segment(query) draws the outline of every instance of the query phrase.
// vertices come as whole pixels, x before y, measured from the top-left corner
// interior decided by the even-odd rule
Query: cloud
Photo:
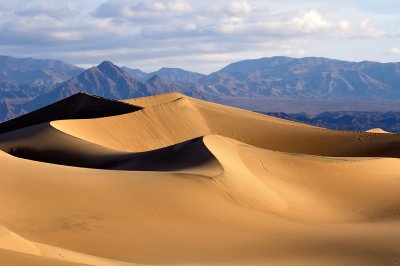
[[[290,0],[279,1],[265,0],[205,0],[201,1],[189,0],[89,0],[82,1],[38,0],[24,1],[20,0],[1,0],[0,5],[0,53],[41,57],[51,57],[63,59],[78,64],[95,64],[106,59],[127,64],[133,67],[157,68],[169,62],[181,62],[181,66],[192,66],[198,69],[204,69],[233,60],[259,56],[279,55],[305,56],[314,54],[325,47],[331,47],[332,52],[325,48],[325,55],[336,54],[348,58],[347,46],[355,41],[365,42],[390,38],[398,38],[398,29],[392,26],[400,23],[398,16],[376,15],[357,8],[360,0],[338,0],[334,2],[309,0],[300,1]],[[387,44],[381,47],[380,52],[397,45]],[[364,49],[354,49],[358,54]],[[362,57],[355,53],[354,57]]]
[[[338,22],[338,25],[340,29],[345,31],[349,29],[351,27],[351,23],[349,21],[345,20],[342,20]]]
[[[54,32],[50,32],[49,35],[56,40],[67,41],[74,41],[81,40],[83,37],[82,33],[78,32],[70,31],[56,31]]]
[[[73,10],[71,5],[70,4],[62,5],[43,4],[40,4],[36,5],[28,5],[28,6],[23,8],[23,9],[16,10],[15,13],[18,16],[29,16],[27,17],[36,16],[47,16],[55,18],[67,16],[72,15]]]
[[[245,14],[250,13],[251,9],[251,8],[250,4],[246,1],[232,1],[229,5],[227,9],[228,12],[232,14]]]
[[[392,48],[390,49],[390,53],[395,54],[400,54],[400,48],[399,48],[395,47],[397,48]]]
[[[192,9],[190,4],[183,0],[176,0],[172,1],[168,1],[166,4],[169,10],[179,12],[186,12],[191,10]]]
[[[239,17],[228,17],[228,18],[221,20],[221,21],[218,27],[218,31],[222,32],[227,34],[232,33],[239,31],[243,28],[243,19]]]
[[[366,37],[377,38],[388,34],[386,34],[386,33],[373,24],[369,18],[362,20],[360,24],[360,35],[364,36],[362,37]]]
[[[111,18],[128,18],[150,16],[165,14],[165,12],[180,13],[184,13],[193,10],[190,4],[184,0],[155,1],[147,1],[125,0],[110,0],[100,5],[95,11],[94,15],[98,17]]]
[[[94,13],[95,16],[107,18],[116,18],[114,17],[121,18],[128,18],[133,16],[133,5],[130,5],[128,2],[124,1],[109,1],[104,3],[97,8]]]
[[[316,10],[311,10],[307,12],[306,12],[294,17],[291,21],[294,26],[295,27],[300,30],[306,32],[311,32],[323,29],[327,29],[331,27],[331,24],[323,18],[321,14]]]

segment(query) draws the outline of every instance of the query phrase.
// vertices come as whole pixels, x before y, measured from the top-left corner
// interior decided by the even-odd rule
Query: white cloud
[[[306,55],[307,54],[305,50],[303,49],[299,49],[295,50],[285,50],[283,53],[287,56],[301,56],[301,57]]]
[[[94,13],[97,17],[104,17],[120,19],[123,18],[144,17],[148,17],[157,16],[161,19],[166,12],[170,12],[183,13],[191,11],[192,9],[191,5],[187,1],[183,0],[155,1],[148,1],[140,0],[142,1],[132,0],[109,0],[98,7]]]
[[[312,11],[305,12],[293,18],[292,21],[293,25],[297,28],[303,31],[307,32],[311,32],[323,29],[328,29],[331,25],[331,24],[323,18],[321,14],[316,10],[310,10]]]
[[[131,7],[131,6],[126,5],[128,6],[122,6],[120,10],[120,15],[123,17],[129,18],[134,16],[135,14]]]
[[[82,33],[78,32],[59,31],[58,31],[54,32],[49,33],[49,35],[53,38],[57,40],[66,41],[74,41],[81,40],[82,38]]]
[[[364,19],[360,24],[361,35],[365,37],[376,38],[377,38],[387,34],[373,24],[371,21],[371,19],[367,18],[369,19]]]
[[[151,2],[147,4],[147,6],[150,10],[151,9],[159,11],[162,11],[167,9],[167,7],[165,3],[158,1],[154,1],[156,2]]]
[[[333,3],[326,0],[283,1],[261,0],[205,0],[201,1],[189,0],[94,0],[74,1],[52,0],[0,0],[0,53],[22,54],[44,57],[50,55],[64,59],[72,58],[72,63],[93,64],[107,59],[117,62],[140,62],[144,65],[162,64],[182,61],[182,66],[191,65],[200,68],[247,57],[278,55],[284,54],[294,56],[313,55],[327,46],[331,47],[332,53],[340,55],[344,58],[351,56],[362,58],[361,53],[367,54],[366,49],[355,49],[356,54],[350,56],[345,45],[355,44],[355,40],[362,42],[379,41],[385,42],[387,38],[398,39],[398,29],[394,26],[400,23],[400,16],[380,16],[357,9],[356,0],[338,0]],[[396,40],[379,46],[380,55],[390,47],[396,47]],[[398,57],[397,47],[385,56]],[[339,49],[334,44],[343,45]]]
[[[175,0],[167,2],[167,6],[171,11],[184,12],[190,11],[192,9],[191,5],[184,0]]]
[[[228,17],[230,18],[223,19],[220,23],[219,28],[218,26],[218,31],[229,34],[232,33],[239,31],[243,26],[243,19],[239,17]]]
[[[400,48],[399,48],[395,47],[397,48],[392,48],[390,49],[390,53],[395,54],[400,54]]]
[[[347,30],[351,27],[351,23],[349,21],[345,20],[341,20],[338,24],[338,25],[341,30]]]
[[[232,1],[229,5],[227,9],[228,12],[232,14],[245,14],[250,13],[251,9],[251,7],[249,3],[247,1],[243,0],[241,1]]]

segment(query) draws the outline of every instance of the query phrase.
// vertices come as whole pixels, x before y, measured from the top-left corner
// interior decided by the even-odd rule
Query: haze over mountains
[[[216,72],[206,75],[177,68],[162,68],[155,72],[147,73],[137,69],[121,68],[110,62],[106,61],[97,66],[86,70],[55,60],[20,59],[3,56],[0,60],[0,95],[1,101],[0,120],[6,120],[34,110],[79,92],[84,92],[112,99],[118,99],[145,96],[161,93],[176,91],[187,95],[209,100],[215,100],[226,97],[271,97],[295,99],[376,100],[400,100],[400,63],[351,62],[321,58],[302,58],[276,57],[247,60],[231,64]]]

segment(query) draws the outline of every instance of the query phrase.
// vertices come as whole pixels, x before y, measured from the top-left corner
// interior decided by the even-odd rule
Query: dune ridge
[[[185,96],[174,100],[174,101],[149,107],[137,112],[120,115],[115,117],[86,120],[76,120],[54,121],[50,124],[63,132],[99,145],[119,150],[136,152],[150,150],[168,146],[204,135],[215,134],[232,138],[261,148],[287,152],[327,156],[345,156],[350,157],[359,156],[363,157],[367,156],[398,157],[400,153],[400,140],[397,135],[372,135],[365,132],[353,132],[337,131],[320,128],[263,115],[239,109],[206,102]],[[144,136],[147,142],[140,141]],[[121,130],[111,130],[117,127]],[[164,100],[161,96],[160,103]]]
[[[391,133],[384,130],[380,128],[374,128],[369,130],[368,130],[365,132],[374,133],[380,133],[387,134],[387,133],[391,134]]]
[[[56,120],[69,119],[84,119],[117,115],[136,111],[141,109],[141,107],[126,103],[125,102],[115,101],[92,95],[80,92],[57,102],[18,117],[0,124],[0,134],[8,132],[22,128]]]
[[[195,99],[176,93],[124,100],[143,109],[113,116],[84,119],[49,120],[0,135],[0,167],[6,171],[0,178],[0,233],[0,261],[6,261],[10,265],[103,265],[107,266],[150,265],[398,265],[400,261],[400,178],[400,136],[393,134],[379,134],[334,131],[287,121]]]

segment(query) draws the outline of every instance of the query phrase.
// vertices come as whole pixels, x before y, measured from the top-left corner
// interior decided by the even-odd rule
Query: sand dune
[[[83,119],[110,116],[132,112],[142,109],[141,107],[116,101],[114,101],[91,95],[84,93],[78,93],[53,104],[44,107],[16,118],[0,124],[0,133],[4,133],[18,129],[55,120],[70,119]]]
[[[145,109],[109,117],[47,121],[0,135],[0,166],[4,174],[0,179],[0,261],[12,265],[285,265],[399,265],[400,259],[400,136],[393,134],[379,134],[333,131],[278,119],[246,111],[209,103],[174,93],[126,101]]]
[[[168,103],[152,106],[139,111],[118,116],[86,120],[75,120],[55,121],[50,124],[63,132],[99,145],[114,149],[133,152],[151,150],[168,146],[191,139],[210,134],[216,134],[232,138],[261,148],[287,152],[328,156],[369,156],[398,157],[400,153],[400,138],[394,135],[372,135],[367,133],[353,132],[341,132],[319,128],[262,115],[243,110],[202,101],[185,96]],[[112,130],[116,127],[120,130]],[[144,137],[147,141],[141,141]],[[160,101],[164,100],[162,96]]]
[[[374,133],[385,133],[383,134],[387,133],[391,133],[389,132],[388,132],[380,128],[374,128],[369,130],[368,130],[365,132]]]

